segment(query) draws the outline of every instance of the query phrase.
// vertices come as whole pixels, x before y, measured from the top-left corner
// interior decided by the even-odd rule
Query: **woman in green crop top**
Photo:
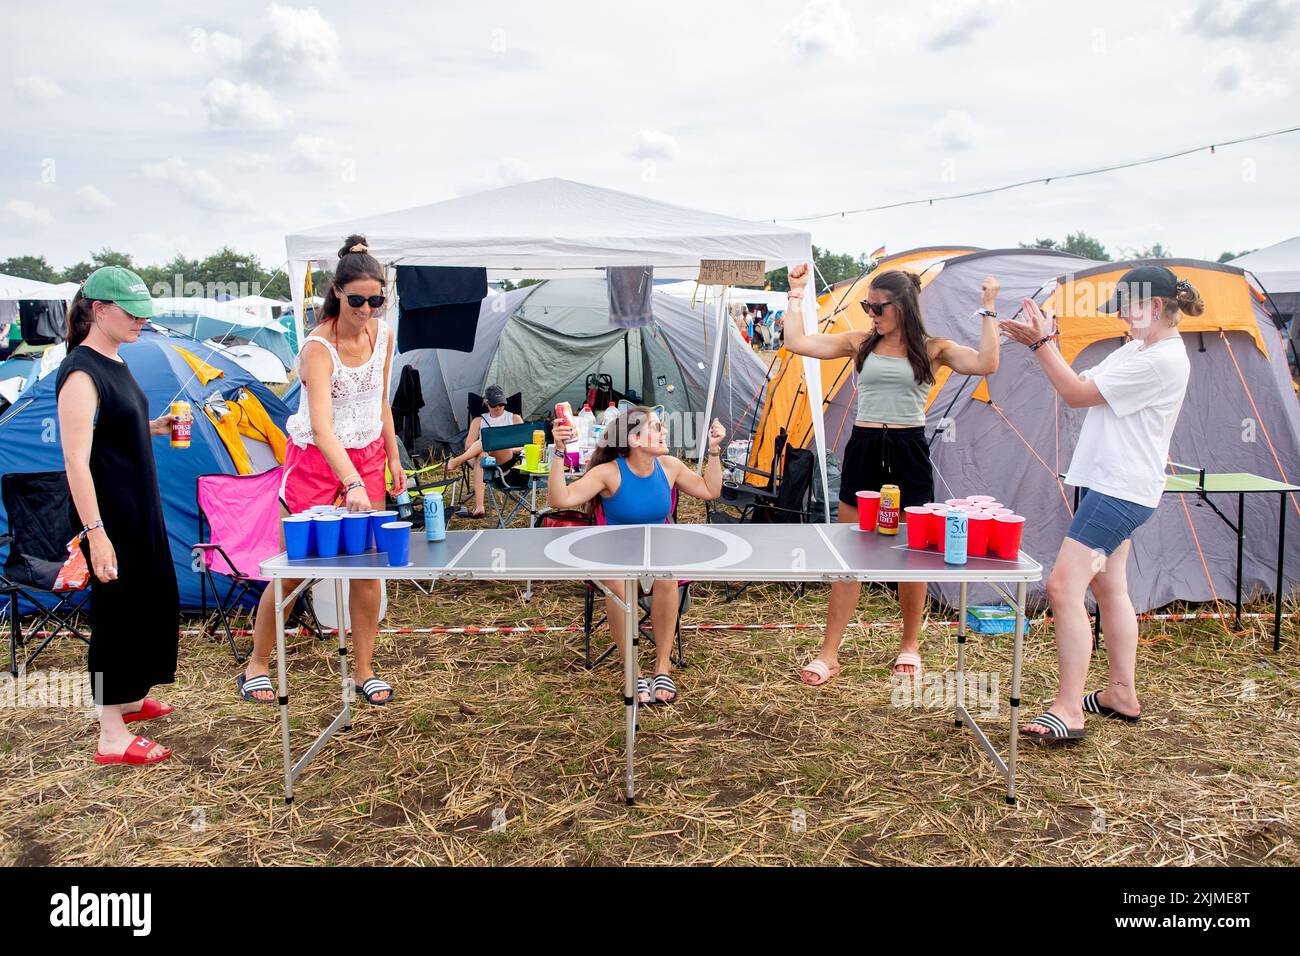
[[[900,509],[934,500],[933,472],[924,431],[926,401],[939,367],[947,367],[960,374],[987,375],[998,370],[999,334],[994,310],[1000,285],[994,277],[986,277],[981,285],[982,323],[978,350],[926,334],[919,305],[920,279],[909,271],[887,270],[874,275],[862,306],[871,326],[835,334],[805,333],[801,301],[809,278],[805,264],[789,270],[790,294],[784,344],[791,352],[816,359],[853,358],[858,372],[857,415],[842,466],[838,521],[857,523],[857,491],[879,491],[885,483],[900,486]],[[832,583],[825,636],[819,653],[801,672],[805,684],[823,684],[839,673],[838,651],[845,630],[856,609],[862,586],[857,582]],[[898,585],[904,630],[893,674],[911,676],[920,673],[919,639],[928,584],[907,581]]]

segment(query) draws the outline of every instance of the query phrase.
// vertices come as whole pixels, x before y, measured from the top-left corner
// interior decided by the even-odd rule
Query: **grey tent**
[[[663,405],[668,416],[670,445],[689,449],[698,440],[700,421],[707,401],[714,330],[718,324],[713,309],[661,292],[653,293],[653,325],[628,331],[609,325],[607,288],[603,279],[554,280],[488,297],[483,301],[473,353],[425,348],[396,355],[389,388],[395,390],[402,368],[411,363],[419,370],[425,404],[420,413],[421,434],[416,447],[421,452],[433,445],[452,446],[468,426],[467,403],[470,392],[481,394],[487,384],[500,384],[508,394],[522,393],[525,419],[549,417],[555,403],[566,400],[580,410],[588,373],[609,373],[616,391],[635,394],[644,404]],[[767,368],[727,321],[712,413],[734,435],[736,423],[762,399]]]
[[[1279,333],[1238,268],[1194,260],[1160,260],[1196,285],[1207,298],[1207,314],[1181,324],[1191,366],[1189,388],[1169,452],[1173,461],[1206,467],[1211,472],[1248,472],[1296,484],[1300,478],[1300,412]],[[983,383],[952,375],[929,406],[928,425],[932,432],[948,419],[931,444],[939,496],[988,493],[1027,516],[1024,549],[1050,568],[1071,516],[1072,490],[1061,486],[1056,476],[1066,471],[1086,409],[1070,409],[1058,400],[1030,351],[1004,342],[999,371]],[[1208,508],[1167,495],[1153,518],[1135,534],[1129,568],[1130,592],[1139,611],[1176,601],[1232,600],[1235,582],[1236,535]],[[1133,263],[1105,264],[1039,250],[985,251],[948,260],[921,295],[928,331],[975,347],[978,341],[979,281],[989,273],[1002,279],[998,314],[1012,316],[1026,295],[1044,301],[1043,285],[1067,276],[1074,287],[1116,276]],[[1247,593],[1273,593],[1275,584],[1278,495],[1252,497],[1247,504],[1243,579]],[[1124,341],[1119,337],[1103,337],[1084,348],[1072,364],[1077,370],[1094,366]],[[1293,589],[1300,570],[1300,534],[1290,534],[1286,549],[1286,589]],[[1293,495],[1287,504],[1292,529],[1300,508]],[[1235,502],[1221,498],[1217,504],[1235,519]],[[943,588],[944,598],[955,601],[956,590]],[[994,599],[987,590],[971,599]]]

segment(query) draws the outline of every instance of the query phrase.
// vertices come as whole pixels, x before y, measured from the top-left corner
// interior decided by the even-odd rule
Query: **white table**
[[[337,605],[342,608],[342,583],[352,579],[408,580],[624,580],[629,600],[615,600],[625,617],[624,680],[623,697],[626,749],[626,803],[635,799],[634,757],[637,726],[636,676],[638,639],[636,585],[648,588],[656,579],[738,582],[932,581],[960,583],[955,725],[968,727],[1007,783],[1006,801],[1015,805],[1018,714],[1027,584],[1042,579],[1042,566],[1022,552],[1015,561],[971,557],[966,565],[948,566],[938,552],[907,550],[904,532],[895,537],[862,532],[850,524],[731,525],[726,526],[679,524],[464,531],[449,532],[443,542],[426,542],[421,531],[413,533],[409,565],[393,568],[383,553],[290,561],[283,553],[260,565],[274,590],[278,683],[286,804],[292,801],[295,780],[336,731],[351,728],[352,711],[345,629],[338,629],[343,709],[295,763],[291,757],[284,624],[286,606],[306,587],[319,580],[335,581]],[[973,582],[988,583],[1000,592],[1015,611],[1008,748],[1004,759],[968,711],[964,696],[967,586]],[[303,580],[287,595],[284,580]]]

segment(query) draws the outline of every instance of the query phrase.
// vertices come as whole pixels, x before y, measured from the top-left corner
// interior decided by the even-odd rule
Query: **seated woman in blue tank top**
[[[575,438],[573,430],[557,421],[552,429],[556,446],[548,486],[548,502],[554,508],[574,508],[586,505],[593,514],[598,506],[606,525],[661,524],[670,520],[675,489],[705,501],[718,499],[722,489],[721,446],[727,432],[716,419],[710,429],[706,466],[702,476],[680,459],[669,454],[664,422],[651,409],[638,406],[625,410],[604,428],[599,444],[583,476],[566,485],[561,448]],[[676,581],[656,580],[652,587],[651,616],[655,641],[655,675],[653,684],[638,675],[637,689],[640,704],[672,704],[679,694],[670,674],[670,656],[680,598]],[[616,647],[623,653],[623,616],[607,594],[607,615]],[[602,581],[608,591],[623,599],[623,581]]]

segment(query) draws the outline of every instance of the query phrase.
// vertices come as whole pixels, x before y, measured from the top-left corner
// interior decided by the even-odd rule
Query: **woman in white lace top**
[[[395,490],[406,487],[388,398],[393,339],[381,315],[385,304],[383,267],[368,251],[365,237],[351,235],[342,247],[333,282],[324,299],[321,322],[304,342],[298,360],[302,386],[298,411],[288,419],[284,497],[291,513],[343,500],[350,512],[367,512],[384,508],[386,469]],[[349,599],[356,687],[369,704],[384,705],[393,698],[393,688],[373,674],[372,657],[380,610],[382,581],[352,580]],[[259,604],[254,627],[254,648],[244,672],[236,679],[243,698],[261,703],[276,702],[269,676],[270,653],[274,640],[274,612],[272,590],[267,587]],[[286,593],[297,586],[298,581],[285,581]]]

